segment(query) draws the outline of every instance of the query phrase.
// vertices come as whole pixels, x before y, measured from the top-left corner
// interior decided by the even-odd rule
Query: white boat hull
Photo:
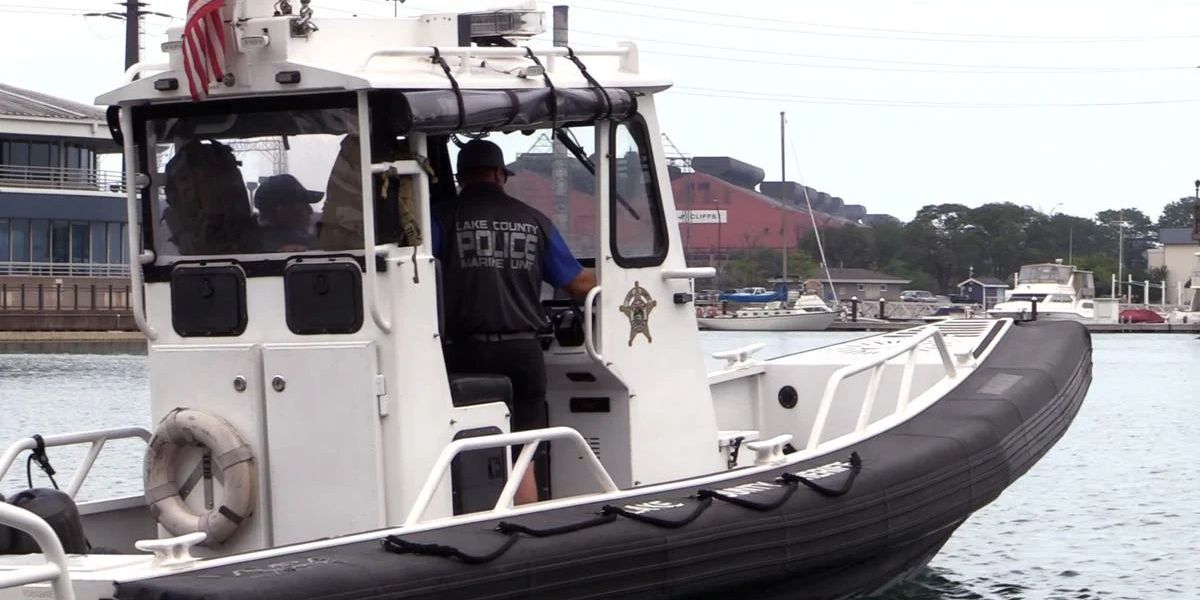
[[[811,313],[796,313],[787,315],[703,317],[697,319],[702,329],[733,331],[819,331],[827,329],[837,318],[837,312],[813,312]]]

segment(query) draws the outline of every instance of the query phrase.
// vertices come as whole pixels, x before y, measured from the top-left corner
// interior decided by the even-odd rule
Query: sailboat
[[[731,313],[719,312],[711,306],[697,317],[701,329],[749,331],[821,331],[829,327],[841,313],[830,308],[820,296],[806,292],[793,302],[789,300],[788,287],[788,244],[786,210],[787,185],[782,188],[785,199],[781,201],[783,232],[781,243],[782,280],[774,293],[741,293],[721,296],[722,300],[753,302],[766,302],[763,306],[743,307]],[[780,112],[781,151],[781,182],[786,182],[786,112]],[[832,280],[829,276],[819,232],[808,196],[807,188],[803,188],[806,203],[812,223],[827,280]]]

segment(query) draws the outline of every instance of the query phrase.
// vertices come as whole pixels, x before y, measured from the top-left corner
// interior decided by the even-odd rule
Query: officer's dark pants
[[[536,339],[489,342],[470,340],[448,344],[444,349],[448,370],[455,373],[490,374],[503,375],[509,378],[513,391],[513,401],[510,407],[511,417],[511,430],[516,431],[543,428],[548,426],[546,403],[546,374],[543,353],[540,342]],[[534,467],[538,482],[539,498],[549,499],[549,466],[547,452],[547,443],[543,443],[536,456]]]
[[[456,373],[489,374],[503,375],[509,378],[513,391],[511,428],[515,431],[542,428],[547,426],[545,365],[540,342],[535,339],[492,342],[470,340],[452,343],[446,347],[446,360],[449,371]]]

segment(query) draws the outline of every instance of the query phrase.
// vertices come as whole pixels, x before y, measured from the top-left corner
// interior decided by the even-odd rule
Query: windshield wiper
[[[565,128],[555,130],[555,138],[588,170],[591,175],[595,176],[596,170],[594,163],[574,138],[569,133]],[[634,219],[640,221],[642,216],[632,207],[628,201],[615,190],[610,190],[613,197]]]

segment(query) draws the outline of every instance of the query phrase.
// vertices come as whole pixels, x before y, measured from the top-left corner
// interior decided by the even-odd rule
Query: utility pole
[[[786,177],[786,125],[785,112],[780,111],[780,128],[781,136],[780,140],[781,158],[781,202],[783,206],[782,213],[782,280],[786,287],[788,280],[788,262],[787,257],[788,249],[787,208],[788,189]],[[786,295],[784,300],[787,300]]]
[[[140,62],[140,37],[141,9],[147,4],[134,0],[126,0],[125,5],[126,33],[126,52],[125,65],[127,69]]]
[[[149,15],[173,18],[169,14],[153,11],[144,10],[149,4],[138,0],[122,0],[116,4],[123,7],[124,11],[115,11],[84,13],[84,17],[102,17],[116,19],[122,19],[126,20],[125,61],[125,68],[127,69],[140,61],[140,33],[141,19]]]

